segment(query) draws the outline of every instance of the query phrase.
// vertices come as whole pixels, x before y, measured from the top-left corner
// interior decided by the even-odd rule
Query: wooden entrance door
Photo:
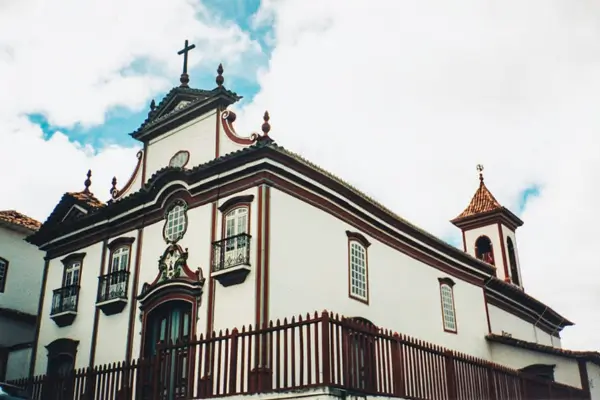
[[[146,320],[145,333],[144,356],[148,358],[158,356],[157,360],[160,364],[159,377],[151,377],[159,380],[159,389],[162,395],[160,399],[174,399],[187,390],[188,382],[188,371],[187,348],[183,346],[179,349],[173,348],[176,342],[184,343],[189,341],[191,329],[192,304],[184,301],[169,301],[151,311]],[[160,354],[157,354],[157,348],[159,344],[168,346],[166,350],[160,350]]]

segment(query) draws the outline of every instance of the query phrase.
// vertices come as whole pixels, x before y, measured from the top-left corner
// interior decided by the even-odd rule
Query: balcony
[[[125,270],[120,270],[99,277],[99,282],[96,307],[97,305],[105,315],[113,315],[122,312],[127,303],[128,293],[128,284],[130,272]]]
[[[60,327],[71,325],[77,315],[78,304],[80,287],[77,285],[72,285],[53,290],[52,305],[50,315],[51,319]]]
[[[213,263],[211,271],[211,275],[225,287],[243,283],[250,271],[250,252],[251,236],[248,234],[239,234],[213,243]]]

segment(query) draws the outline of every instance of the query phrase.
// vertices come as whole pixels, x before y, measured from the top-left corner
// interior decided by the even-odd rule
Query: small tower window
[[[453,292],[454,281],[449,278],[439,278],[442,315],[444,331],[453,333],[457,333],[457,327],[456,316]]]
[[[509,258],[511,278],[512,281],[515,285],[520,286],[520,280],[519,273],[517,265],[515,250],[514,245],[512,240],[509,236],[507,239],[507,249]]]
[[[490,239],[486,236],[480,236],[476,241],[475,245],[475,249],[476,257],[481,260],[489,264],[494,265],[494,258],[492,244]]]

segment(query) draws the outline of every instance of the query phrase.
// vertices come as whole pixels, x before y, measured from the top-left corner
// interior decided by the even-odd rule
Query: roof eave
[[[0,226],[13,231],[24,234],[29,235],[36,232],[38,231],[36,229],[32,229],[19,224],[3,220],[0,220]]]
[[[510,228],[514,230],[524,224],[522,220],[504,206],[487,212],[472,215],[464,217],[458,217],[451,220],[450,222],[457,227],[461,229],[467,229],[476,226],[480,226],[482,222],[502,222]]]
[[[521,297],[521,300],[525,300],[530,302],[536,306],[539,310],[533,310],[539,313],[542,309],[541,314],[547,314],[555,321],[561,321],[557,323],[551,323],[554,325],[560,327],[561,330],[568,326],[573,326],[576,324],[569,320],[545,304],[525,292],[521,289],[496,277],[490,277],[486,282],[484,287],[487,288],[496,290],[502,294],[506,295],[511,298],[517,297]],[[545,319],[549,321],[548,318]]]
[[[226,107],[242,99],[242,97],[231,91],[221,88],[216,88],[212,96],[207,98],[188,108],[160,122],[155,125],[147,126],[151,121],[145,122],[135,131],[129,134],[133,138],[141,142],[145,142],[153,138],[158,134],[155,132],[162,132],[165,126],[179,125],[189,121],[189,120],[185,118],[190,116],[190,114],[196,114],[200,110],[208,111],[211,105],[215,107],[215,108],[221,105]],[[167,102],[171,103],[175,97],[175,95]],[[177,124],[177,122],[183,120],[181,123]]]

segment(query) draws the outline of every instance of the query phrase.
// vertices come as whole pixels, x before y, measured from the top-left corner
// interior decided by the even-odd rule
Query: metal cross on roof
[[[183,69],[183,74],[187,74],[188,53],[190,51],[196,47],[194,44],[190,45],[188,45],[188,40],[185,40],[185,44],[184,48],[176,53],[179,55],[183,54],[184,56]]]

